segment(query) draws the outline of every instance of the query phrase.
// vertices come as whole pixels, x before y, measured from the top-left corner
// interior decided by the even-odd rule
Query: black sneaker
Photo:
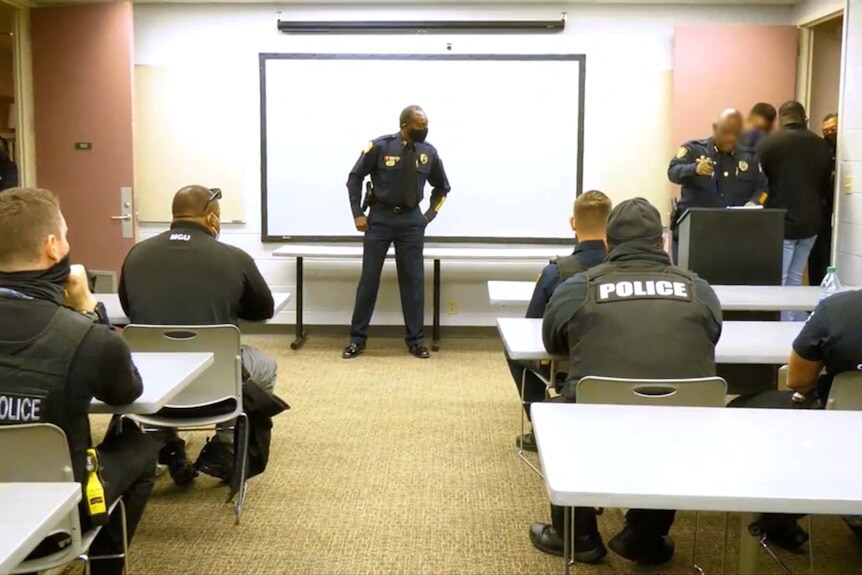
[[[771,528],[765,532],[767,542],[775,545],[789,552],[799,552],[801,547],[809,540],[809,534],[794,521],[785,526],[778,528]]]
[[[232,445],[221,441],[217,436],[207,440],[207,443],[200,453],[193,467],[202,473],[215,477],[224,481],[229,481],[233,470],[234,462],[234,450]]]
[[[627,525],[623,530],[609,541],[608,545],[615,553],[628,560],[644,565],[659,565],[669,562],[673,557],[675,545],[673,539],[668,536],[656,536],[647,538],[639,537],[631,527]]]
[[[175,439],[167,442],[160,450],[158,459],[158,463],[167,466],[172,479],[177,486],[185,486],[189,484],[199,475],[188,459],[185,449],[185,441],[181,439]]]

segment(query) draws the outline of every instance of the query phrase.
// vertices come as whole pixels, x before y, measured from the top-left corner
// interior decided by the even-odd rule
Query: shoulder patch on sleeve
[[[373,141],[369,141],[363,149],[363,154],[367,154],[368,153],[372,150],[374,146],[374,142]]]
[[[676,159],[681,159],[687,156],[688,152],[687,148],[683,146],[681,146],[678,150],[676,154]]]

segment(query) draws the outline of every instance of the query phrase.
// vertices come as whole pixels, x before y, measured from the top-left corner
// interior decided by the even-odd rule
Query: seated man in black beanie
[[[54,195],[47,190],[15,188],[0,194],[0,376],[0,399],[31,408],[0,412],[0,425],[49,422],[63,429],[68,440],[75,479],[83,484],[87,479],[87,450],[93,447],[88,416],[89,406],[94,397],[112,406],[132,403],[142,392],[142,383],[125,341],[112,331],[103,308],[90,292],[84,267],[70,265],[70,247],[66,238],[67,226]],[[133,536],[153,486],[153,477],[160,443],[153,437],[144,434],[133,424],[127,421],[119,434],[112,425],[103,442],[96,448],[108,507],[122,496],[125,505],[129,540]],[[121,516],[117,510],[91,546],[91,556],[123,553]],[[123,573],[122,559],[93,561],[91,573]],[[83,530],[87,530],[93,525],[85,503],[80,508]]]
[[[576,401],[576,385],[583,376],[599,376],[623,378],[670,379],[697,378],[715,376],[715,345],[719,338],[722,318],[719,300],[708,283],[694,274],[673,266],[663,247],[663,229],[659,212],[642,197],[621,202],[611,213],[607,225],[607,240],[611,250],[604,263],[569,279],[555,290],[544,316],[543,329],[544,344],[550,353],[569,355],[570,371],[562,392],[567,401]],[[662,564],[673,558],[674,544],[668,534],[674,519],[675,511],[630,509],[626,515],[626,527],[608,542],[611,549],[626,559],[644,564]],[[595,512],[592,508],[576,508],[574,558],[580,562],[595,563],[607,554],[599,532]],[[563,509],[551,506],[552,525],[536,523],[529,528],[533,545],[547,553],[563,556]],[[638,468],[631,469],[632,481],[637,481]]]

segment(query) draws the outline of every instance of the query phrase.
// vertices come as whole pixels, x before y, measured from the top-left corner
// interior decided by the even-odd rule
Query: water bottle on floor
[[[841,291],[841,286],[834,266],[829,266],[825,276],[820,285],[820,299],[821,301],[826,298]]]

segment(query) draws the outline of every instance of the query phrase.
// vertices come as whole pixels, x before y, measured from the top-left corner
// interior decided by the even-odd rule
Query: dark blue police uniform
[[[527,309],[525,318],[542,318],[555,289],[564,281],[557,263],[551,263],[544,268],[536,283],[532,297]],[[534,367],[532,362],[522,362],[513,360],[506,355],[508,364],[517,388],[520,392],[523,377],[525,410],[528,418],[530,417],[530,407],[532,402],[542,402],[545,398],[545,384],[530,367]],[[573,254],[583,272],[602,263],[607,253],[605,241],[597,240],[578,242]],[[545,377],[549,377],[547,366],[543,366],[543,373]]]
[[[368,217],[368,229],[365,233],[362,269],[351,326],[351,343],[364,344],[367,339],[367,332],[376,302],[382,268],[389,247],[394,244],[399,285],[406,330],[406,344],[411,347],[422,344],[424,339],[424,267],[423,254],[425,227],[436,216],[450,189],[443,165],[435,148],[427,142],[409,143],[398,132],[369,142],[350,173],[347,183],[353,218],[364,215],[361,205],[362,183],[369,174],[374,187],[374,198]],[[419,206],[423,198],[426,181],[433,186],[429,209],[423,214]]]
[[[715,208],[742,206],[749,202],[761,205],[766,201],[768,194],[768,181],[762,169],[759,158],[752,148],[745,146],[741,146],[731,153],[720,152],[715,145],[713,138],[687,141],[670,162],[668,170],[668,179],[673,183],[681,186],[681,195],[679,204],[680,216],[688,208],[696,207]],[[714,162],[714,173],[711,177],[696,174],[697,160],[706,157]],[[677,255],[678,245],[678,231],[674,226],[673,237],[674,262],[678,261]]]

